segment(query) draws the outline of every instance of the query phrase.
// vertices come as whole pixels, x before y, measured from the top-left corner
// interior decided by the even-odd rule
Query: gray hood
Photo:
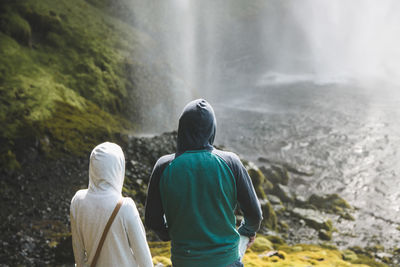
[[[96,193],[108,193],[112,192],[116,193],[121,194],[122,189],[124,180],[125,170],[125,158],[122,150],[120,146],[116,144],[108,142],[105,142],[95,147],[91,153],[90,157],[89,170],[89,191]]]
[[[179,122],[177,144],[177,155],[189,150],[198,150],[205,149],[210,150],[212,149],[216,131],[216,118],[212,107],[205,99],[198,99],[188,103],[185,107],[180,117]]]

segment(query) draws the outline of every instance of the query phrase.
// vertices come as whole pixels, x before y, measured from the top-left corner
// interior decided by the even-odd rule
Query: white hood
[[[125,170],[125,160],[123,152],[120,146],[116,144],[108,142],[105,142],[95,147],[91,153],[90,157],[89,172],[89,191],[97,193],[107,193],[112,192],[116,193],[121,194],[122,189],[124,180]]]

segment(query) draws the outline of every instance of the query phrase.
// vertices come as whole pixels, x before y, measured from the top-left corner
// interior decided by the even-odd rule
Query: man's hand
[[[249,237],[249,241],[247,245],[247,249],[251,247],[255,241],[256,235],[255,235],[251,237]]]

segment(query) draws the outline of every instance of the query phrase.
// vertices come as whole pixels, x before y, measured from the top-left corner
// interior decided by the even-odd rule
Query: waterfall
[[[233,92],[240,94],[251,94],[250,87],[305,83],[309,82],[317,85],[336,84],[350,84],[367,87],[396,86],[400,85],[400,18],[400,2],[396,0],[305,0],[301,1],[287,0],[220,0],[216,1],[174,0],[165,1],[157,0],[149,0],[145,2],[136,0],[132,2],[136,24],[145,24],[145,31],[151,35],[158,44],[160,50],[173,73],[173,92],[169,98],[179,110],[191,99],[202,97],[217,102]]]
[[[398,16],[400,9],[399,1],[385,0],[381,1],[375,0],[356,0],[352,1],[334,0],[305,0],[300,3],[292,1],[290,5],[293,17],[303,34],[308,50],[304,56],[304,64],[311,73],[319,80],[345,81],[350,80],[366,83],[375,81],[390,80],[399,83],[400,67],[400,52],[398,48],[400,44],[400,16]]]
[[[250,2],[242,0],[199,1],[189,0],[172,0],[163,4],[165,11],[161,22],[169,34],[164,36],[162,42],[169,60],[176,70],[190,93],[187,98],[211,95],[218,90],[226,91],[238,84],[242,85],[248,82],[249,76],[264,74],[259,79],[260,84],[310,81],[317,83],[359,83],[366,84],[382,81],[400,84],[400,21],[400,3],[395,0],[306,0],[302,1],[284,0],[254,1]]]

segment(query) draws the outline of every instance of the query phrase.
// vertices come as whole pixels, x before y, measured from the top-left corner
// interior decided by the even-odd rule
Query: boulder
[[[328,231],[324,229],[321,229],[320,231],[319,229],[318,236],[321,240],[330,241],[332,238],[332,231]]]
[[[270,194],[267,197],[270,203],[274,205],[282,205],[282,202],[280,198],[274,195]]]
[[[274,165],[270,167],[272,168],[267,168],[264,166],[260,167],[261,172],[263,173],[267,180],[271,182],[273,184],[278,184],[287,185],[289,180],[289,175],[286,169],[286,168]]]
[[[337,194],[331,194],[324,196],[319,196],[315,194],[314,194],[310,196],[308,200],[309,204],[313,205],[319,209],[323,209],[325,211],[336,214],[343,211],[343,209],[350,209],[351,207],[347,202],[347,201],[342,198]]]
[[[268,200],[264,199],[265,200],[260,200],[261,207],[263,216],[262,225],[271,230],[276,230],[278,225],[278,220],[275,212],[272,206]]]
[[[348,249],[343,251],[342,252],[342,256],[343,260],[352,262],[357,260],[358,258],[357,254],[353,251]]]
[[[319,231],[319,230],[323,229],[327,231],[332,231],[333,228],[331,220],[328,219],[323,216],[317,211],[310,209],[309,209],[296,208],[291,211],[293,215],[305,221],[306,225],[314,229]]]
[[[284,185],[278,184],[274,184],[273,191],[272,189],[271,194],[277,196],[281,201],[290,203],[294,202],[294,198],[288,187]]]
[[[354,217],[347,211],[351,209],[353,209],[352,208],[347,201],[342,198],[337,194],[331,194],[323,196],[319,196],[315,194],[314,194],[309,197],[308,202],[301,206],[306,207],[306,206],[310,207],[314,207],[319,210],[322,210],[328,213],[339,215],[342,219],[354,221]]]
[[[264,185],[268,190],[268,188],[272,188],[272,185],[267,181],[266,180],[264,175],[260,170],[254,163],[247,161],[242,161],[251,179],[258,198],[262,199],[266,199],[266,195],[264,191]]]
[[[260,236],[258,238],[257,236],[254,243],[251,247],[251,250],[258,253],[263,252],[269,250],[274,250],[272,242],[267,239],[267,238]]]

